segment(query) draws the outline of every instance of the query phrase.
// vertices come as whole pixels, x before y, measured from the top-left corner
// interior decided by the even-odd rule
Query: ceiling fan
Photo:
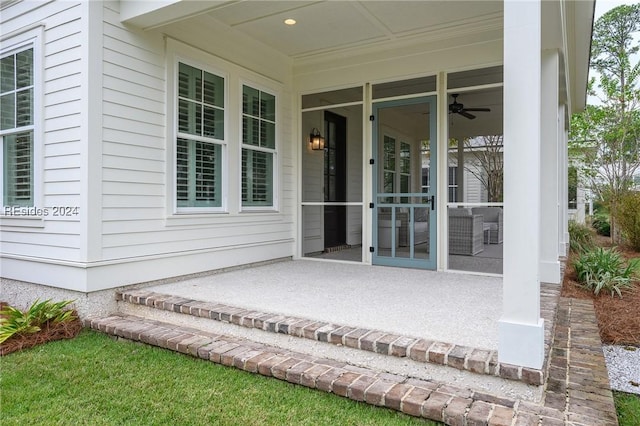
[[[459,114],[463,116],[468,119],[474,119],[477,117],[474,115],[469,113],[469,111],[480,112],[488,112],[492,111],[488,108],[465,108],[463,104],[457,102],[457,98],[460,94],[452,94],[453,102],[449,106],[449,114],[454,113]]]

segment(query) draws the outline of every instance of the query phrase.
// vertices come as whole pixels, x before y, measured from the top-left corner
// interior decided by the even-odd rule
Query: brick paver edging
[[[265,331],[284,334],[398,357],[407,357],[415,361],[439,364],[479,374],[494,375],[505,379],[521,381],[530,385],[542,385],[545,379],[544,370],[536,369],[498,362],[497,351],[481,349],[400,335],[364,328],[358,328],[290,316],[254,311],[218,303],[201,301],[148,291],[143,289],[116,292],[116,300],[125,302],[224,322]]]
[[[618,425],[616,410],[611,390],[594,308],[591,300],[560,298],[556,321],[556,329],[551,352],[548,376],[543,402],[545,407],[564,411],[568,424],[589,426],[604,425]]]
[[[412,416],[422,417],[452,425],[523,425],[564,425],[564,414],[561,410],[501,398],[436,382],[414,379],[390,374],[288,351],[238,338],[215,334],[132,316],[113,315],[105,318],[88,318],[83,321],[85,326],[129,340],[139,341],[266,376],[271,376],[292,383],[333,393],[350,399],[397,410]]]

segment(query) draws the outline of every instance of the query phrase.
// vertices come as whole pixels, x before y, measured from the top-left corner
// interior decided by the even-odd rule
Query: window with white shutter
[[[2,201],[4,206],[34,206],[34,52],[33,47],[20,50],[7,53],[0,56],[0,143],[2,147]]]
[[[184,63],[179,63],[178,70],[177,134],[176,141],[176,195],[178,208],[197,208],[201,207],[220,208],[222,204],[222,161],[225,144],[225,92],[224,78]]]
[[[242,207],[274,207],[274,166],[276,158],[276,96],[243,84],[242,137]]]

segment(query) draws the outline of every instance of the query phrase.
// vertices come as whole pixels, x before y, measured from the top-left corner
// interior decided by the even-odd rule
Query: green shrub
[[[592,223],[593,227],[599,235],[607,236],[611,236],[611,227],[610,223],[609,216],[605,214],[598,214],[594,216]]]
[[[615,248],[611,249],[606,249],[598,247],[580,255],[574,264],[578,280],[583,286],[591,290],[597,295],[603,290],[611,293],[611,295],[617,294],[621,297],[621,290],[631,286],[632,282],[640,268],[640,259],[634,259],[625,266],[625,262],[621,255]]]
[[[620,198],[616,213],[616,223],[623,236],[631,247],[637,251],[640,251],[640,192],[631,192]]]
[[[570,250],[576,253],[581,253],[594,247],[593,231],[589,227],[574,221],[569,221],[569,225],[568,227],[570,238]]]
[[[72,321],[76,318],[72,311],[64,308],[73,301],[63,301],[54,303],[49,300],[42,301],[36,300],[26,312],[20,310],[10,306],[7,306],[0,311],[0,344],[15,335],[20,335],[36,333],[48,322],[56,323]]]

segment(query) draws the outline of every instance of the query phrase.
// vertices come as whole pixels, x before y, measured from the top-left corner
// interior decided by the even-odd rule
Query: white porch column
[[[506,0],[504,4],[504,197],[505,204],[504,223],[503,314],[499,322],[499,338],[498,357],[500,362],[536,368],[542,368],[544,356],[544,323],[540,316],[540,290],[539,271],[540,249],[540,223],[541,85],[541,0],[522,1]]]
[[[559,204],[560,208],[559,223],[560,237],[559,250],[560,256],[567,256],[569,252],[568,214],[568,167],[569,163],[567,146],[568,142],[568,138],[567,105],[559,105],[559,115],[560,123],[558,131],[559,142],[558,146],[559,154],[559,196]]]
[[[560,188],[558,159],[560,139],[558,110],[559,100],[559,74],[560,60],[558,50],[545,50],[542,54],[542,69],[541,82],[542,86],[541,99],[541,188],[540,267],[540,282],[559,284],[561,280],[561,271],[559,259],[559,243],[561,239],[559,228],[559,196]]]

